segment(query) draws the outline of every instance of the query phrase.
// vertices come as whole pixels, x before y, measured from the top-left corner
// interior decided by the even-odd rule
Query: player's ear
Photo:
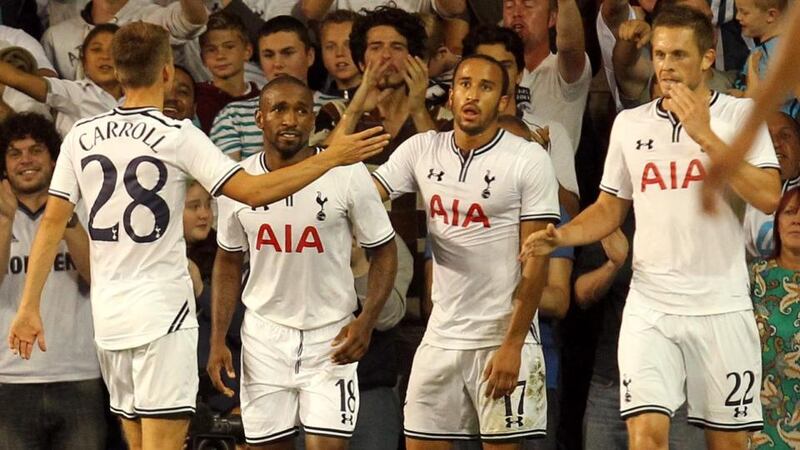
[[[510,100],[510,96],[508,95],[502,95],[499,100],[498,105],[498,111],[505,111],[508,105]]]
[[[707,50],[703,56],[702,65],[702,71],[705,72],[711,69],[715,62],[716,58],[716,52],[713,48]]]
[[[256,124],[258,128],[263,130],[264,129],[263,118],[263,114],[262,114],[260,109],[256,111],[255,116]]]
[[[453,102],[452,104],[453,98],[453,92],[454,90],[452,86],[449,90],[448,94],[447,107],[449,110],[453,111]]]

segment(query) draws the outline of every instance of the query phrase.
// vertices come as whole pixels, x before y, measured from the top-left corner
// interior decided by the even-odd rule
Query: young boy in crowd
[[[769,64],[770,55],[774,54],[783,30],[783,17],[788,5],[787,0],[736,0],[737,13],[736,17],[742,28],[742,33],[746,36],[754,39],[759,43],[752,51],[736,82],[735,86],[739,94],[750,96],[758,81],[764,77]],[[800,114],[800,103],[796,97],[788,97],[782,107],[782,111],[795,118]]]
[[[321,46],[321,52],[324,66],[329,75],[330,87],[325,90],[326,94],[346,100],[351,98],[361,81],[361,73],[352,58],[349,45],[351,30],[357,16],[355,12],[348,10],[335,10],[324,17],[319,26],[319,31]]]
[[[258,97],[259,90],[256,85],[245,81],[245,63],[251,58],[253,49],[241,20],[237,17],[224,12],[217,12],[210,16],[206,31],[199,38],[203,63],[212,75],[212,81],[199,83],[196,88],[197,102],[197,115],[203,131],[207,134],[211,131],[213,121],[218,112],[231,102]]]

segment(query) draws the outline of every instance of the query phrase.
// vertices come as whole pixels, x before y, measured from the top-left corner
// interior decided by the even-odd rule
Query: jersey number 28
[[[157,195],[167,182],[167,168],[163,162],[150,156],[140,156],[130,161],[123,175],[124,186],[132,201],[126,208],[123,214],[122,221],[126,234],[136,243],[147,243],[155,241],[161,237],[166,230],[169,223],[170,215],[169,208],[165,200]],[[81,168],[85,169],[88,164],[95,161],[99,164],[103,172],[103,184],[89,213],[88,232],[92,240],[118,242],[119,222],[108,228],[94,228],[94,222],[95,216],[104,205],[110,200],[116,185],[118,173],[112,161],[104,155],[94,154],[81,160]],[[133,211],[138,206],[142,206],[150,210],[155,219],[153,230],[145,235],[138,235],[134,229],[131,222]],[[151,164],[158,170],[158,179],[155,185],[150,189],[142,186],[137,176],[137,170],[141,164]]]

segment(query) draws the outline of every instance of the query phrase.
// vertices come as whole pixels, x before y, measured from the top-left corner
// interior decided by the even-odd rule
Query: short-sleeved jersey
[[[284,326],[302,330],[315,329],[341,321],[357,310],[357,300],[350,264],[352,236],[365,248],[375,248],[390,242],[396,235],[365,166],[360,164],[334,168],[293,195],[264,207],[254,208],[227,198],[220,198],[217,240],[219,247],[227,251],[248,251],[251,271],[242,295],[242,300],[248,310],[268,320]],[[254,175],[269,172],[264,152],[251,156],[242,163],[243,168]]]
[[[638,293],[637,298],[646,299],[647,307],[670,314],[689,315],[706,315],[751,309],[742,227],[730,206],[720,198],[720,211],[714,216],[702,213],[699,195],[709,161],[701,147],[689,137],[677,117],[664,109],[660,99],[636,108],[620,112],[613,126],[600,189],[608,193],[632,201],[636,212],[636,230],[633,247],[633,277],[630,289]],[[751,109],[752,102],[712,91],[710,99],[711,129],[725,141],[731,140]],[[779,168],[770,137],[764,125],[746,159],[748,163],[761,168]]]
[[[93,340],[91,307],[88,292],[88,285],[82,285],[76,267],[65,241],[59,243],[56,255],[42,293],[41,315],[46,333],[48,352],[33,352],[29,361],[24,361],[9,351],[0,351],[0,383],[44,383],[86,380],[100,378],[100,371]],[[16,314],[22,295],[32,243],[45,208],[33,212],[20,203],[13,222],[8,267],[2,269],[7,272],[0,285],[0,329],[8,330]]]
[[[501,344],[511,319],[513,293],[520,278],[521,267],[518,261],[520,222],[526,220],[559,221],[558,187],[551,160],[541,146],[500,130],[488,143],[465,154],[455,145],[454,132],[428,132],[415,135],[399,146],[390,159],[372,174],[393,198],[412,192],[419,192],[424,200],[433,259],[432,313],[423,341],[435,346],[450,349],[477,349]]]
[[[116,350],[140,346],[177,329],[197,327],[194,297],[188,272],[182,220],[187,174],[196,179],[213,195],[218,194],[223,184],[241,168],[223,154],[189,120],[179,121],[168,118],[155,108],[117,109],[79,122],[64,139],[50,187],[50,193],[74,203],[83,198],[89,210],[87,229],[91,242],[92,302],[96,340],[101,349]]]

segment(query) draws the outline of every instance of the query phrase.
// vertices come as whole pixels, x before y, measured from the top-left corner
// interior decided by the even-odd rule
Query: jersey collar
[[[487,152],[497,145],[497,143],[501,140],[505,133],[504,129],[499,128],[493,138],[487,143],[480,147],[474,149],[470,152],[468,157],[473,157]],[[451,149],[459,158],[464,159],[463,155],[458,147],[455,142],[455,134],[454,131],[450,138]]]
[[[672,112],[665,109],[663,105],[664,97],[660,97],[656,102],[655,110],[657,116],[662,118],[667,119],[674,125],[680,123],[680,120]],[[710,90],[709,107],[713,106],[717,101],[719,99],[720,93],[714,90]]]

